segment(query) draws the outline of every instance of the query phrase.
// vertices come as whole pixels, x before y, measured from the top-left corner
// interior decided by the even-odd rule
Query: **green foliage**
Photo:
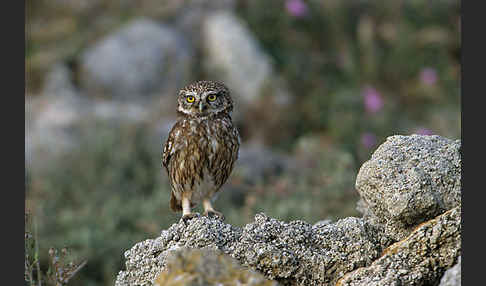
[[[168,204],[169,199],[168,184],[160,163],[160,142],[151,142],[146,129],[142,126],[130,126],[120,127],[101,124],[84,128],[81,144],[82,148],[73,151],[52,168],[48,168],[33,174],[26,196],[34,202],[33,208],[39,220],[39,236],[41,244],[41,253],[47,253],[46,247],[67,245],[89,261],[85,268],[79,274],[73,285],[95,285],[102,281],[109,285],[123,265],[123,252],[140,240],[157,236],[161,229],[176,221],[178,217],[169,211]]]
[[[240,16],[245,19],[263,47],[275,60],[278,71],[284,75],[296,99],[293,113],[289,115],[294,121],[288,125],[292,130],[291,138],[299,138],[302,134],[328,133],[336,143],[343,144],[352,154],[360,154],[355,159],[360,163],[366,159],[370,150],[360,143],[360,136],[365,133],[372,133],[380,143],[385,137],[395,134],[411,134],[422,128],[428,129],[432,133],[456,138],[460,136],[459,84],[460,76],[460,1],[337,1],[302,1],[309,9],[302,15],[295,15],[285,7],[286,1],[271,0],[267,1],[251,0],[239,2],[238,11]],[[373,87],[378,93],[384,104],[377,112],[366,112],[362,92],[367,87]],[[436,118],[429,117],[435,108],[456,110],[445,115],[453,125],[447,128]],[[420,76],[424,71],[434,73],[428,83]]]

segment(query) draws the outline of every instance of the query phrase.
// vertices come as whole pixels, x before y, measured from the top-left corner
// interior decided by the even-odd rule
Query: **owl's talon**
[[[205,210],[204,215],[210,218],[216,218],[221,220],[222,221],[226,220],[225,219],[224,215],[220,212],[212,210],[210,211],[206,211]]]
[[[181,221],[187,226],[189,221],[194,218],[198,217],[200,215],[197,213],[188,213],[190,214],[185,214],[181,217]]]

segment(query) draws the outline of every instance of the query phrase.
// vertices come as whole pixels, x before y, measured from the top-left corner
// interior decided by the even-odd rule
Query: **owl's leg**
[[[190,201],[191,195],[188,195],[184,193],[182,195],[182,204],[183,214],[181,218],[182,221],[186,224],[187,224],[187,221],[197,216],[199,215],[196,213],[192,213],[190,204],[191,205]]]
[[[215,211],[212,206],[210,199],[209,199],[205,198],[207,199],[203,199],[204,215],[210,217],[216,217],[222,220],[226,219],[224,217],[224,216],[221,212]]]

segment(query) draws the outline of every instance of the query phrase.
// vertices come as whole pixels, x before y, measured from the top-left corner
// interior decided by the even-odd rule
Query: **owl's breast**
[[[218,190],[227,179],[233,168],[234,161],[236,161],[239,144],[238,139],[234,135],[233,127],[231,123],[216,119],[216,120],[199,121],[195,120],[187,121],[182,123],[180,131],[174,143],[176,151],[170,161],[169,170],[172,185],[176,192],[192,191],[192,196],[202,197],[211,196],[210,192],[214,192]]]

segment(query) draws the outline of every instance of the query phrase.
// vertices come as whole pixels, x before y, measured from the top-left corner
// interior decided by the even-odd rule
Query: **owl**
[[[204,216],[215,217],[225,220],[223,214],[213,209],[212,202],[216,194],[228,178],[238,157],[240,138],[238,131],[232,122],[231,113],[233,109],[233,102],[228,89],[224,84],[212,81],[198,81],[183,88],[179,91],[177,108],[178,120],[172,128],[164,147],[162,157],[162,164],[166,168],[171,186],[170,208],[175,212],[182,211],[182,220],[185,222],[198,214],[190,212],[192,208],[202,202],[204,209]]]

